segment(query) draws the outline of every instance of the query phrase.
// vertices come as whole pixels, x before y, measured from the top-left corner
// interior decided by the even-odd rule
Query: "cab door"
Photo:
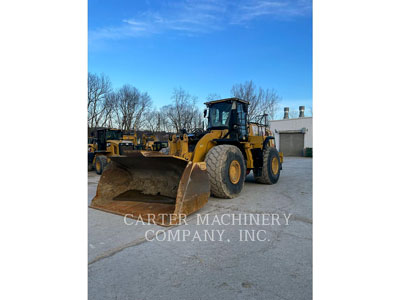
[[[239,140],[247,140],[248,136],[248,130],[246,124],[247,118],[247,114],[244,109],[244,104],[240,102],[237,102],[237,103],[238,123],[240,124],[239,127]]]
[[[97,135],[98,151],[106,151],[107,144],[106,137],[106,132],[103,130],[99,130],[98,132],[97,130]]]

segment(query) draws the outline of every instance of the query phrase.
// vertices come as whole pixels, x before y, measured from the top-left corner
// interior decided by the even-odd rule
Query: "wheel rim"
[[[272,162],[272,171],[275,176],[279,171],[279,162],[277,158],[278,157],[273,157]]]
[[[101,168],[100,161],[97,161],[96,164],[96,169],[99,173]]]
[[[233,184],[237,184],[239,182],[241,174],[241,170],[239,162],[237,160],[233,160],[230,165],[229,170],[229,174],[230,180]]]

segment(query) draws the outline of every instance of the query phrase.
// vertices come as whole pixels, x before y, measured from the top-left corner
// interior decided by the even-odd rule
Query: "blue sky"
[[[119,0],[89,0],[89,72],[103,73],[109,76],[116,88],[128,83],[151,95],[154,105],[158,107],[169,103],[173,88],[180,87],[199,98],[198,102],[200,107],[209,93],[216,93],[224,97],[228,97],[233,84],[251,80],[258,86],[275,89],[282,98],[281,106],[289,106],[296,110],[300,104],[312,107],[312,0],[242,0],[238,1],[218,0],[137,1]]]

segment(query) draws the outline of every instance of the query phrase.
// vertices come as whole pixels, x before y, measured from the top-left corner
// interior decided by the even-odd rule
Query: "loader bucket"
[[[91,203],[90,207],[108,212],[126,216],[132,218],[154,223],[164,226],[179,224],[179,219],[198,210],[207,203],[211,191],[205,162],[193,163],[182,158],[157,152],[126,150],[124,155],[110,157],[111,161],[103,173],[99,181],[96,194]]]

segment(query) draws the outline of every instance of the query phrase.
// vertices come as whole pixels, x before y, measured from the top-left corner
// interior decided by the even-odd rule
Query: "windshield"
[[[231,108],[231,103],[223,102],[220,103],[212,104],[209,109],[209,117],[208,128],[217,127],[228,127],[229,125],[229,120]]]
[[[110,130],[112,131],[107,131],[106,135],[106,139],[109,140],[121,140],[122,138],[122,132],[117,130]]]

